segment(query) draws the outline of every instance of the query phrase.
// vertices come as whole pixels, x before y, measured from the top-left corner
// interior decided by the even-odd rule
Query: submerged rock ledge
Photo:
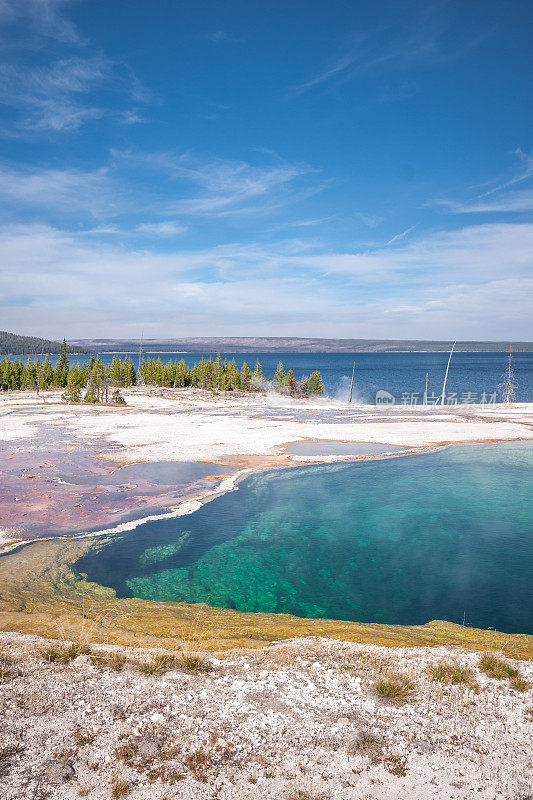
[[[339,640],[391,646],[425,646],[453,645],[475,650],[498,649],[515,658],[533,659],[533,636],[477,629],[437,620],[421,625],[407,626],[301,618],[286,614],[246,613],[198,604],[149,601],[135,598],[118,599],[112,589],[78,579],[70,566],[90,549],[106,546],[107,536],[95,539],[36,541],[0,558],[0,629],[55,638],[60,634],[74,639],[85,638],[90,630],[91,641],[128,646],[177,648],[186,640],[201,638],[203,650],[225,650],[238,647],[262,647],[268,642],[301,636],[322,636]]]

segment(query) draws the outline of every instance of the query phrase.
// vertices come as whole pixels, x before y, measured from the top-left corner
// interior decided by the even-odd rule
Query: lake
[[[398,404],[405,401],[422,403],[426,377],[428,372],[428,394],[436,397],[441,393],[448,353],[415,353],[221,353],[222,358],[235,359],[239,366],[245,360],[252,369],[258,359],[262,363],[264,375],[271,380],[280,359],[287,369],[292,368],[297,379],[315,370],[321,371],[327,395],[343,401],[347,400],[354,361],[356,365],[354,401],[374,403],[376,394],[381,389],[393,394]],[[454,353],[448,378],[447,394],[455,394],[459,402],[464,394],[469,393],[471,402],[480,402],[484,392],[488,400],[502,382],[509,354],[484,352],[480,353]],[[533,402],[533,352],[520,352],[513,355],[517,401]],[[163,362],[183,358],[189,367],[203,356],[199,353],[146,352],[153,358],[160,357]],[[101,357],[105,363],[111,363],[112,353],[103,353]],[[69,356],[70,362],[84,361],[86,356]],[[137,368],[138,352],[130,354]],[[58,355],[50,358],[55,364]],[[206,352],[205,357],[217,354]]]
[[[526,443],[456,445],[436,452],[390,459],[295,468],[259,473],[240,482],[238,490],[212,500],[191,516],[151,522],[121,536],[100,551],[90,551],[73,568],[99,584],[114,588],[118,596],[192,603],[202,602],[243,611],[285,612],[300,616],[396,624],[422,624],[435,618],[508,632],[533,633],[533,445]]]

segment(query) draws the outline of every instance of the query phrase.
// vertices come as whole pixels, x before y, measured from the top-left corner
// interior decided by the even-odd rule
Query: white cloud
[[[4,60],[0,67],[0,102],[14,111],[14,117],[5,123],[2,131],[5,136],[17,137],[46,133],[52,134],[75,132],[88,122],[106,116],[112,116],[124,124],[133,124],[143,120],[137,106],[151,102],[153,98],[128,66],[120,61],[112,61],[98,53],[88,54],[86,44],[62,12],[70,0],[0,0],[0,29],[5,28],[4,36],[11,46],[4,48]],[[115,96],[112,103],[97,94],[102,90]],[[57,58],[58,42],[49,39],[59,40],[65,57]],[[37,58],[27,59],[28,51],[37,54]],[[28,45],[28,31],[34,37]],[[12,31],[10,27],[17,24],[19,29]]]
[[[129,125],[142,120],[137,108],[103,108],[95,98],[97,90],[102,87],[137,103],[145,101],[140,99],[142,92],[137,79],[119,65],[101,56],[77,56],[55,61],[46,66],[35,66],[4,64],[0,66],[0,100],[20,113],[19,117],[10,128],[4,128],[4,132],[13,135],[31,132],[72,132],[78,130],[88,121],[110,115]]]
[[[111,151],[115,165],[147,170],[164,176],[164,182],[158,176],[158,184],[164,185],[167,198],[176,193],[176,186],[180,186],[179,199],[159,199],[158,212],[167,216],[182,215],[201,217],[232,218],[267,214],[285,206],[299,201],[323,190],[326,184],[313,182],[309,179],[319,171],[306,164],[291,164],[278,158],[275,163],[259,165],[237,160],[201,158],[188,153],[176,154],[167,152],[153,153],[137,153],[129,151]]]
[[[142,233],[157,236],[174,236],[182,234],[187,231],[187,227],[172,221],[165,221],[167,222],[151,223],[144,223],[137,226],[136,230]]]
[[[533,155],[525,153],[519,148],[513,154],[519,158],[519,168],[512,177],[503,181],[491,181],[486,184],[491,187],[472,199],[463,202],[454,200],[444,199],[433,201],[430,205],[439,206],[448,213],[457,214],[482,213],[514,213],[533,211],[533,189],[513,189],[516,185],[533,178]]]
[[[48,37],[70,44],[81,44],[81,39],[74,25],[62,13],[65,6],[71,5],[71,0],[0,0],[0,25],[8,26],[19,23],[29,27],[29,32],[37,36]]]
[[[533,190],[524,190],[520,191],[507,192],[502,196],[496,199],[492,199],[488,200],[480,199],[465,203],[448,200],[435,201],[434,205],[438,205],[448,212],[453,214],[492,213],[508,213],[533,211]]]
[[[217,42],[237,43],[243,40],[230,34],[226,31],[222,30],[218,30],[208,34],[207,37],[210,41]]]
[[[532,283],[533,225],[476,225],[453,232],[439,232],[411,242],[358,254],[328,252],[319,242],[294,239],[272,245],[252,243],[162,253],[57,230],[44,226],[7,226],[0,230],[0,291],[3,326],[28,329],[39,322],[42,335],[137,335],[140,326],[156,335],[228,334],[257,335],[261,334],[423,338],[528,339]],[[21,293],[32,296],[21,302]]]
[[[416,229],[417,225],[416,223],[415,225],[411,226],[405,230],[397,234],[390,239],[385,245],[388,246],[406,237],[411,232]]]
[[[24,209],[38,208],[70,213],[88,212],[92,216],[98,216],[104,212],[111,214],[113,207],[113,196],[117,193],[112,187],[108,170],[103,168],[90,172],[78,170],[65,170],[53,169],[37,170],[33,168],[16,169],[0,164],[0,197],[9,202],[9,208],[16,207]]]
[[[482,33],[472,40],[462,42],[456,42],[453,50],[442,43],[448,27],[446,16],[440,13],[439,4],[429,3],[421,7],[414,18],[407,20],[401,19],[398,24],[387,29],[383,25],[367,35],[352,34],[353,43],[342,55],[336,58],[309,78],[290,88],[287,93],[288,97],[297,96],[332,83],[337,85],[384,66],[396,71],[421,64],[432,64],[449,60],[460,56],[484,37]]]

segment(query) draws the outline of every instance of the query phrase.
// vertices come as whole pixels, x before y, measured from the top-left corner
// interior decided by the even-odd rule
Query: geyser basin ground
[[[139,597],[147,600],[197,602],[244,611],[282,612],[308,617],[410,625],[437,619],[509,632],[532,631],[533,512],[530,500],[533,489],[533,447],[526,443],[462,445],[407,458],[279,470],[243,479],[237,491],[215,499],[190,517],[150,522],[87,554],[74,565],[74,571],[101,585],[114,588],[118,597]]]

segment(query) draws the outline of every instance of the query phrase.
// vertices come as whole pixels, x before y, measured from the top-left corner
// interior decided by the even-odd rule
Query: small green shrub
[[[131,762],[137,750],[137,746],[136,742],[132,740],[128,740],[118,747],[117,747],[115,751],[115,755],[118,759],[123,761],[127,763]]]
[[[361,731],[353,741],[347,751],[351,753],[358,752],[371,757],[373,761],[382,748],[382,741],[368,731]]]
[[[77,746],[81,747],[94,742],[95,738],[95,734],[89,731],[77,729],[75,732],[75,741]]]
[[[406,768],[407,759],[402,756],[390,756],[384,760],[384,765],[388,772],[398,777],[405,777],[407,773]]]
[[[192,753],[187,755],[185,761],[189,769],[195,778],[203,783],[207,782],[207,773],[211,763],[211,758],[204,750],[197,750]]]

